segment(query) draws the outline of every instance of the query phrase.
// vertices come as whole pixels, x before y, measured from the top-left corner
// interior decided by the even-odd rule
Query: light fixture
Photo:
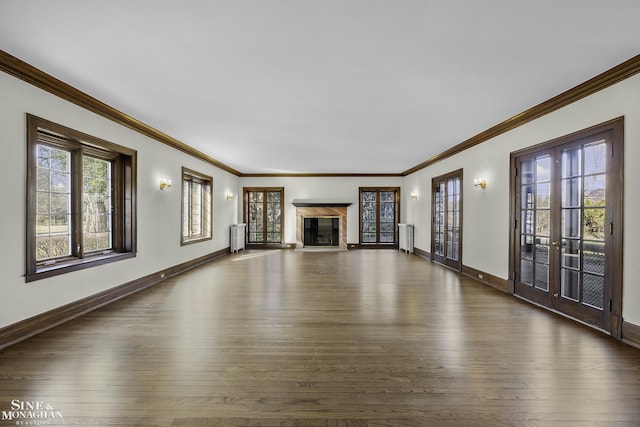
[[[229,192],[227,192],[225,196],[227,201],[228,200],[229,200],[233,198],[233,193]]]
[[[411,195],[410,195],[413,200],[418,200],[418,193],[414,192],[415,193],[411,193]]]
[[[486,189],[486,184],[487,186],[486,180],[483,178],[475,178],[474,181],[474,186],[483,190]]]
[[[160,190],[166,190],[170,189],[172,184],[171,179],[167,178],[161,178],[160,183]]]

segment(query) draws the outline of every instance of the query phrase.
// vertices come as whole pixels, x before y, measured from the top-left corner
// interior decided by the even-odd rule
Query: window
[[[248,224],[247,239],[248,244],[279,244],[283,241],[282,234],[284,219],[283,211],[284,195],[284,188],[244,188],[244,195],[245,204],[244,209],[244,214],[245,222]]]
[[[183,245],[212,239],[212,178],[203,174],[184,168],[182,170],[182,197],[183,201],[182,210],[182,238],[181,242]]]
[[[363,245],[374,245],[393,246],[398,244],[398,240],[397,225],[399,221],[400,207],[399,201],[400,189],[396,187],[391,188],[360,188],[360,243]]]
[[[31,281],[135,256],[136,243],[135,228],[135,185],[136,151],[79,132],[28,114],[28,122],[27,233],[26,280]]]

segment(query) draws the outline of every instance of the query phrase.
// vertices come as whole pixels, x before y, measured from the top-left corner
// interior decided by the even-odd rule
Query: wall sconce
[[[412,195],[410,195],[413,200],[418,200],[418,193],[414,193],[416,192],[412,193],[410,194]]]
[[[227,201],[228,200],[229,200],[233,198],[233,193],[227,192],[225,196]]]
[[[483,178],[475,178],[474,181],[474,186],[483,190],[486,189],[486,184],[487,186],[486,180]]]
[[[159,188],[160,186],[160,190],[166,190],[170,189],[172,184],[171,179],[167,178],[162,178],[160,181]]]

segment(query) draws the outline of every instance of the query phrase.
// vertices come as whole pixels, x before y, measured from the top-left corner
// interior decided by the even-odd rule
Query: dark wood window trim
[[[27,185],[26,272],[25,277],[28,282],[134,257],[136,256],[136,175],[137,155],[136,151],[83,133],[35,116],[27,114]],[[71,246],[69,255],[67,256],[38,261],[36,256],[37,200],[37,145],[44,145],[70,152],[70,182],[71,204],[70,210],[71,222],[69,229]],[[83,155],[104,159],[111,163],[112,203],[111,202],[112,232],[111,247],[107,251],[85,253],[81,226],[83,181],[82,160]]]
[[[464,181],[462,168],[454,171],[432,178],[432,190],[431,217],[432,221],[431,226],[431,260],[438,262],[458,271],[462,271],[463,241],[463,195]],[[458,224],[458,259],[454,260],[446,256],[439,256],[436,247],[436,215],[437,203],[436,198],[438,184],[452,179],[459,179],[460,183],[459,204],[457,207],[459,213]],[[445,228],[444,235],[445,253],[446,253],[448,217],[448,206],[446,206],[446,201],[447,193],[445,193],[445,209],[444,214]]]
[[[401,207],[400,203],[401,199],[401,191],[400,187],[359,187],[359,243],[362,248],[398,248],[398,224],[400,220]],[[380,242],[379,236],[380,228],[380,192],[394,192],[395,196],[394,205],[395,205],[394,214],[394,238],[393,242]],[[376,192],[376,242],[363,242],[363,202],[362,197],[364,192]]]
[[[284,196],[284,187],[243,187],[243,222],[247,223],[245,239],[248,247],[259,247],[263,248],[272,246],[279,248],[283,246],[284,242],[284,227],[285,221]],[[264,242],[249,242],[249,194],[252,192],[264,192],[264,204],[265,202],[264,212],[266,212],[267,193],[272,192],[280,192],[280,242],[267,242],[266,234],[267,232],[267,215],[264,215],[263,220],[264,223],[263,228],[265,235]]]
[[[212,239],[213,198],[213,178],[209,176],[184,167],[182,169],[182,194],[181,227],[181,245],[187,245]],[[202,189],[198,203],[199,207],[198,212],[193,212],[193,203],[191,191],[186,191],[186,186],[190,189],[195,184],[199,184]],[[194,233],[191,224],[196,213],[200,218],[200,225],[201,229],[199,233]],[[186,216],[188,216],[189,224],[185,224]]]

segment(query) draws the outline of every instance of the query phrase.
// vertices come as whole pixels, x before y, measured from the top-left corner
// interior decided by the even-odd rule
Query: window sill
[[[79,260],[62,261],[53,265],[45,265],[37,267],[35,272],[25,274],[26,282],[30,282],[89,268],[126,259],[134,258],[137,254],[134,252],[126,252],[124,253],[113,253],[95,256]]]
[[[183,246],[201,242],[206,241],[212,240],[212,236],[208,236],[210,237],[203,237],[193,238],[188,240],[184,240],[181,242],[181,246]]]

